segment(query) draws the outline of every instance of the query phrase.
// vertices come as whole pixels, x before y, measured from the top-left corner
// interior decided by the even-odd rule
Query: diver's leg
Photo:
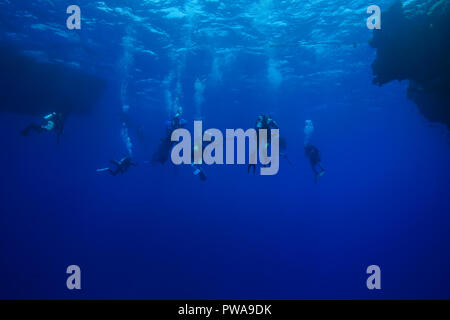
[[[293,166],[293,164],[290,160],[287,154],[285,153],[280,153],[280,157],[286,159],[286,160],[290,166]]]
[[[113,170],[109,168],[108,171],[109,174],[113,176],[116,176],[119,172],[119,170],[118,169],[114,170]]]
[[[169,158],[172,145],[172,142],[169,137],[168,139],[166,138],[161,139],[161,141],[156,151],[152,156],[152,163],[158,163],[165,164]]]
[[[30,132],[29,126],[21,130],[21,134],[22,136],[26,136],[29,135],[29,130]]]
[[[202,169],[197,165],[193,163],[192,162],[191,167],[194,169],[193,174],[194,175],[199,176],[199,177],[201,181],[206,181],[206,176]]]
[[[319,173],[316,168],[316,165],[312,163],[311,162],[311,167],[316,177],[317,176],[319,175]]]
[[[317,183],[317,178],[318,180],[319,173],[316,168],[314,163],[311,163],[311,166],[314,173],[314,182]]]
[[[321,163],[318,163],[318,167],[320,168],[321,172],[320,171],[319,175],[322,176],[325,174],[325,170],[322,166]]]
[[[32,123],[29,125],[21,131],[21,134],[24,136],[26,136],[30,134],[30,131],[34,131],[38,133],[41,133],[46,130],[44,129],[39,125],[35,123]]]
[[[207,179],[207,178],[203,170],[200,169],[200,171],[199,176],[201,181],[206,181]]]
[[[57,133],[57,145],[61,144],[60,143],[61,138],[62,134],[59,130]]]

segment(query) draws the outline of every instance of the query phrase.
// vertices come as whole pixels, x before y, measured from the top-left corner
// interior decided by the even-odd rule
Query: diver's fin
[[[290,166],[294,166],[294,165],[290,160],[287,154],[283,153],[280,153],[280,157],[285,158],[283,159],[287,159],[286,160]]]
[[[205,173],[193,163],[192,162],[191,167],[194,168],[193,175],[198,176],[199,176],[201,181],[206,181],[207,178],[206,177]]]
[[[319,173],[319,177],[322,177],[325,173],[325,171],[323,171]]]
[[[104,168],[100,169],[97,169],[96,172],[104,172],[109,170],[109,168]]]

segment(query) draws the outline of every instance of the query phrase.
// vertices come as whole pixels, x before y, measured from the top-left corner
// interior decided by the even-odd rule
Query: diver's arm
[[[57,113],[52,112],[54,113],[51,113],[43,117],[43,120],[46,121],[50,120],[54,118],[55,118],[56,114]]]

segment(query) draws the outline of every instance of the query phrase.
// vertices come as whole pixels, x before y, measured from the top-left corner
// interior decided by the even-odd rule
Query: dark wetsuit
[[[38,133],[41,133],[55,131],[57,132],[57,136],[58,142],[64,131],[65,120],[65,116],[60,113],[52,113],[44,118],[41,125],[34,123],[32,123],[20,132],[24,136],[29,135],[31,131]]]
[[[278,125],[270,116],[266,115],[260,115],[257,120],[256,125],[255,123],[255,128],[257,135],[257,142],[259,145],[259,130],[262,129],[266,129],[267,131],[267,143],[268,147],[270,146],[271,142],[271,134],[270,130],[273,129],[279,129]],[[256,164],[249,164],[248,169],[248,173],[250,173],[250,169],[253,169],[253,174],[255,174],[256,170]]]
[[[120,173],[122,174],[126,172],[131,166],[137,166],[137,163],[134,163],[130,157],[125,157],[119,161],[111,160],[110,162],[116,166],[115,170],[110,168],[106,171],[112,175],[115,176]]]
[[[162,138],[157,150],[152,157],[152,163],[159,163],[163,164],[167,161],[169,157],[170,151],[174,143],[171,139],[172,132],[185,126],[187,122],[180,117],[175,117],[175,118],[166,122],[166,134],[164,138]]]
[[[306,145],[305,146],[305,155],[308,159],[309,158],[312,169],[315,174],[316,180],[317,182],[317,176],[321,173],[325,171],[320,163],[321,161],[320,151],[314,146],[312,144],[308,144]],[[320,170],[320,173],[317,169],[317,166]]]
[[[178,116],[173,119],[166,122],[166,134],[164,138],[162,138],[157,150],[153,155],[152,159],[152,163],[158,163],[164,164],[168,159],[172,148],[175,142],[171,140],[172,133],[176,130],[185,127],[188,122],[179,116]],[[191,165],[194,170],[193,174],[199,177],[201,181],[206,181],[207,178],[199,163],[198,165],[194,163],[194,148],[192,145],[191,154],[192,159],[191,161]]]

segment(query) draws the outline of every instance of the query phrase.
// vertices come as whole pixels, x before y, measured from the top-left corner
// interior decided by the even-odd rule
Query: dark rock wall
[[[400,1],[396,2],[390,9],[382,12],[382,30],[374,30],[373,38],[370,42],[371,46],[377,49],[376,58],[372,65],[374,77],[373,82],[379,86],[394,80],[409,80],[408,97],[416,103],[421,113],[432,122],[441,122],[450,127],[450,1],[446,0],[436,1],[418,1],[404,7]]]
[[[39,62],[31,57],[22,55],[13,49],[3,46],[0,50],[0,111],[36,115],[55,111],[67,114],[69,113],[82,114],[89,113],[95,105],[105,86],[105,81],[101,79],[84,73],[78,69],[61,64]]]

